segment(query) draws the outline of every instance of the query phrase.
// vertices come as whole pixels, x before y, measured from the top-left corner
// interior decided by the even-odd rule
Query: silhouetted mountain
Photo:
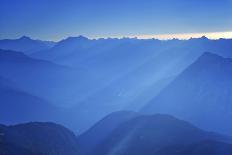
[[[99,52],[99,49],[106,48],[107,50],[107,45],[102,44],[96,47],[95,45],[98,45],[98,43],[87,38],[82,36],[78,36],[80,37],[69,37],[57,43],[54,47],[50,49],[37,52],[31,55],[32,56],[36,58],[47,60],[55,62],[59,64],[65,65],[74,66],[73,64],[78,64],[81,62],[85,62],[87,58],[94,56]]]
[[[64,54],[66,54],[66,55],[69,53],[61,53],[65,51],[69,52],[75,50],[79,48],[83,48],[88,47],[88,43],[91,41],[89,39],[83,36],[80,36],[76,37],[69,37],[63,40],[62,40],[55,45],[52,49],[52,51],[53,49],[55,53],[56,51],[56,54],[52,53],[45,53],[48,54],[54,54],[50,56],[58,57],[58,54],[62,54],[64,55],[59,55],[61,56],[65,56]]]
[[[90,92],[91,92],[98,83],[94,80],[95,78],[89,74],[86,70],[79,68],[72,68],[66,67],[52,63],[48,61],[41,60],[32,58],[25,55],[23,53],[11,51],[0,50],[0,75],[5,78],[17,84],[24,91],[49,101],[50,102],[57,105],[70,106],[68,105],[76,103],[80,100]]]
[[[177,117],[191,122],[202,128],[219,132],[232,135],[232,126],[229,122],[231,121],[232,113],[231,114],[232,108],[232,88],[232,59],[228,58],[224,58],[220,56],[214,54],[208,53],[204,53],[202,56],[184,71],[169,85],[156,97],[143,109],[144,112],[153,113],[164,113],[173,115]]]
[[[71,65],[83,62],[88,58],[96,55],[102,51],[100,50],[106,49],[110,49],[119,44],[117,41],[113,41],[113,42],[109,44],[105,44],[107,43],[105,39],[101,40],[91,40],[87,38],[82,36],[77,36],[79,37],[69,37],[59,42],[52,48],[51,49],[38,52],[32,55],[33,56],[37,58],[41,58],[43,59],[55,61],[57,63],[59,63],[67,65],[67,64]]]
[[[71,128],[76,132],[81,130],[86,129],[86,124],[83,128],[76,119],[79,118],[78,111],[70,112],[68,108],[72,105],[81,101],[84,97],[89,95],[93,91],[98,88],[99,82],[97,82],[95,77],[90,75],[86,70],[79,68],[72,68],[66,67],[42,60],[31,58],[20,52],[0,50],[0,76],[1,76],[10,81],[17,87],[9,90],[5,90],[1,93],[3,102],[5,99],[4,107],[12,112],[18,112],[9,117],[8,117],[11,113],[8,111],[4,111],[7,117],[3,118],[5,123],[28,121],[39,121],[43,118],[47,118],[48,121],[52,120],[65,125]],[[14,105],[19,107],[15,109],[8,109]],[[54,110],[55,119],[50,119],[53,115]],[[62,112],[57,115],[57,109]],[[44,115],[39,114],[44,110]],[[39,109],[34,112],[37,107]],[[32,118],[27,116],[32,115]],[[13,95],[16,98],[12,98]]]
[[[98,86],[94,86],[94,91],[91,87],[92,92],[81,99],[76,101],[76,105],[72,109],[73,117],[77,117],[76,123],[77,122],[86,129],[102,118],[106,115],[114,111],[123,110],[138,110],[157,95],[164,88],[180,73],[196,60],[204,51],[212,51],[216,53],[219,50],[220,55],[229,55],[226,51],[231,45],[231,40],[218,40],[214,41],[204,37],[196,39],[191,39],[186,41],[176,40],[163,41],[152,39],[144,40],[123,38],[125,39],[97,39],[99,40],[89,39],[81,36],[79,37],[71,37],[57,43],[57,45],[50,49],[33,54],[33,56],[55,62],[59,64],[73,66],[81,68],[86,68],[90,74],[98,79]],[[226,48],[220,49],[220,45],[224,45]],[[89,113],[95,114],[90,118]]]
[[[8,39],[0,40],[0,49],[9,50],[20,51],[28,55],[38,51],[48,49],[54,46],[55,44],[55,42],[48,41],[34,40],[26,36],[24,36],[18,39]]]
[[[163,115],[157,114],[158,115],[146,116],[139,116],[119,125],[106,139],[103,143],[98,146],[97,149],[92,152],[92,154],[111,155],[139,155],[143,154],[150,155],[156,155],[162,149],[166,148],[170,146],[181,145],[189,145],[201,142],[205,140],[211,140],[220,141],[231,142],[231,139],[220,135],[215,133],[207,132],[195,127],[189,123],[177,119],[171,116],[167,115]],[[202,146],[202,150],[207,149],[207,147]],[[191,150],[191,146],[187,149]],[[224,145],[227,146],[227,144]]]
[[[70,131],[64,127],[53,123],[25,123],[27,124],[22,124],[11,126],[5,126],[1,125],[0,130],[0,136],[1,140],[0,145],[0,154],[9,155],[23,154],[28,155],[79,155],[79,149],[77,145],[77,140],[75,135]]]
[[[71,118],[76,118],[75,122],[79,127],[83,127],[82,131],[88,128],[106,115],[114,111],[123,110],[138,110],[150,101],[158,94],[178,75],[206,51],[210,51],[225,56],[231,57],[229,50],[232,46],[232,40],[221,39],[219,40],[210,40],[204,37],[196,39],[184,40],[176,40],[163,41],[152,39],[145,40],[122,38],[124,39],[89,39],[80,35],[79,37],[70,37],[59,42],[54,47],[34,53],[30,56],[48,60],[48,61],[38,61],[41,62],[35,65],[34,60],[30,62],[23,60],[12,65],[13,59],[10,64],[5,65],[0,74],[2,76],[7,75],[6,78],[20,85],[24,91],[49,101],[51,103],[72,106],[69,114]],[[61,65],[54,65],[58,67],[50,67],[53,62]],[[40,65],[50,61],[49,65]],[[62,65],[67,65],[71,67],[60,66]],[[28,63],[23,66],[24,61]],[[88,113],[92,113],[91,117]]]
[[[83,154],[88,154],[92,151],[106,139],[111,133],[111,132],[121,124],[129,120],[138,116],[139,116],[139,114],[134,112],[126,111],[120,111],[118,112],[114,112],[108,115],[101,120],[88,130],[78,137],[78,139],[79,145]]]
[[[82,134],[78,139],[71,133],[65,130],[56,130],[59,126],[50,124],[33,123],[14,126],[0,126],[0,151],[10,155],[18,154],[41,155],[48,152],[54,154],[74,154],[80,151],[85,154],[114,155],[134,155],[138,154],[173,155],[185,155],[198,154],[207,155],[231,153],[231,139],[221,135],[204,131],[188,123],[167,115],[159,115],[149,116],[127,111],[112,113],[119,110],[137,110],[145,105],[143,112],[152,114],[157,113],[169,114],[197,125],[200,128],[232,135],[232,126],[229,122],[231,121],[232,111],[232,59],[220,57],[222,56],[231,57],[232,40],[221,39],[217,40],[210,40],[205,37],[187,40],[175,40],[163,41],[152,39],[145,40],[133,39],[89,39],[82,36],[77,37],[70,37],[59,42],[54,46],[47,42],[35,40],[25,37],[15,40],[0,40],[0,48],[21,50],[17,52],[9,50],[0,50],[0,122],[7,124],[29,121],[52,121],[66,125],[76,132],[83,132],[96,122],[99,122]],[[41,150],[46,152],[38,152]],[[203,52],[210,51],[211,53]]]
[[[123,64],[127,63],[130,65],[131,62],[135,62],[140,63],[140,61],[145,59],[148,55],[151,59],[151,57],[158,53],[167,52],[171,52],[179,53],[191,51],[191,54],[198,53],[202,53],[208,51],[219,54],[219,55],[228,57],[232,57],[231,53],[229,51],[232,47],[232,40],[230,39],[209,40],[209,39],[205,37],[186,40],[179,40],[175,39],[166,41],[162,41],[154,39],[149,39],[145,40],[124,38],[122,39],[89,39],[80,35],[79,37],[69,37],[57,43],[53,48],[33,54],[33,56],[44,59],[53,61],[57,63],[74,66],[81,65],[94,67],[103,67],[107,70],[107,66],[105,64],[111,65],[112,70],[122,69],[120,62]],[[131,66],[124,66],[125,69]],[[116,62],[116,66],[112,65]]]
[[[42,99],[25,92],[21,90],[12,82],[8,80],[1,77],[0,78],[0,93],[1,103],[0,114],[1,112],[0,122],[6,124],[18,123],[22,122],[33,121],[39,121],[58,120],[57,115],[58,117],[60,113],[60,109],[51,105],[51,104]]]
[[[4,132],[7,128],[6,126],[2,125],[0,125],[0,154],[3,155],[20,155],[18,154],[27,155],[42,155],[38,153],[33,153],[33,152],[25,148],[19,147],[20,146],[16,146],[13,144],[9,143],[5,140],[5,136]]]
[[[88,48],[77,49],[73,51],[66,51],[60,52],[68,56],[63,56],[58,60],[54,61],[58,63],[68,64],[63,62],[65,61],[74,63],[68,65],[79,66],[89,69],[87,70],[92,74],[100,78],[99,85],[101,87],[96,87],[96,90],[73,108],[73,116],[76,116],[81,119],[75,121],[85,124],[87,128],[108,114],[114,111],[125,110],[137,110],[153,98],[155,93],[159,93],[171,80],[190,64],[196,60],[201,54],[201,52],[192,52],[192,50],[186,50],[187,45],[181,45],[185,43],[178,40],[174,42],[172,41],[161,41],[152,39],[150,40],[124,39],[111,39],[89,40],[84,39],[87,45],[88,43]],[[93,113],[95,117],[89,117],[89,113]],[[52,52],[54,56],[59,53],[55,51]],[[76,47],[79,44],[75,43]],[[78,40],[76,37],[74,40]],[[196,45],[194,48],[198,48]],[[72,58],[72,62],[69,58]],[[86,120],[84,122],[82,118]]]

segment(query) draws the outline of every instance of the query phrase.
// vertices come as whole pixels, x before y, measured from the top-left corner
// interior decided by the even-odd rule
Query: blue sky
[[[27,35],[34,38],[50,40],[57,40],[69,36],[84,35],[89,37],[114,36],[133,36],[140,35],[163,34],[192,33],[232,31],[232,0],[0,0],[0,38],[16,38],[23,35]]]

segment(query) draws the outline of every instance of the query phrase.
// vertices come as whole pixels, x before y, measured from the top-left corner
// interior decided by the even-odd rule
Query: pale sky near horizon
[[[168,39],[172,38],[187,39],[193,37],[199,37],[204,35],[211,39],[226,38],[232,38],[232,0],[116,0],[43,0],[0,0],[0,39],[11,38],[17,38],[21,36],[26,35],[36,39],[49,40],[60,40],[69,36],[74,36],[83,35],[90,38],[111,37],[128,37],[149,38]]]
[[[199,38],[204,36],[210,39],[218,39],[222,38],[227,39],[231,39],[232,37],[232,31],[230,32],[211,32],[193,33],[189,33],[171,34],[146,34],[142,35],[140,34],[136,35],[120,36],[101,36],[89,37],[94,39],[97,38],[109,38],[107,37],[120,38],[127,37],[132,38],[145,39],[149,39],[153,38],[162,40],[175,39],[186,39],[195,38]]]

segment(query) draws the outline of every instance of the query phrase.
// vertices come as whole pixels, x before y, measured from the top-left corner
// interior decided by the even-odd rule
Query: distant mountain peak
[[[201,55],[203,56],[206,57],[204,56],[210,57],[208,56],[213,57],[218,57],[222,58],[222,57],[214,53],[209,52],[205,52]]]
[[[200,39],[210,40],[206,37],[206,36],[202,36]]]
[[[209,61],[213,62],[222,61],[223,59],[223,61],[227,60],[231,61],[232,59],[230,58],[225,58],[221,56],[214,53],[208,52],[204,52],[199,58],[198,60],[205,62],[209,62]]]
[[[23,36],[18,39],[20,40],[33,40],[29,37],[27,36]]]
[[[201,41],[209,41],[210,39],[205,36],[203,36],[199,38],[190,38],[189,41],[196,41],[200,40]]]
[[[68,41],[67,40],[71,41],[76,40],[83,40],[84,41],[89,40],[87,37],[80,35],[76,37],[69,37],[66,39],[64,40]]]
[[[81,46],[85,44],[85,43],[89,43],[90,41],[88,38],[81,35],[80,36],[74,37],[69,37],[65,39],[62,40],[56,44],[55,48],[60,47],[58,48],[63,47],[70,49],[70,48],[74,50],[76,47],[76,45]]]
[[[76,38],[81,39],[85,39],[90,40],[88,38],[82,35],[80,35]]]

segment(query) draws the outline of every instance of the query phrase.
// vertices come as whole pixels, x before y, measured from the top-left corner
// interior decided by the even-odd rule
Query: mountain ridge
[[[16,147],[20,150],[17,151],[24,151],[29,154],[32,155],[58,155],[56,154],[63,155],[77,155],[79,151],[76,140],[76,137],[71,131],[64,127],[60,125],[54,123],[46,122],[32,122],[30,123],[19,124],[17,125],[5,126],[2,128],[0,128],[0,132],[2,132],[3,141],[0,144],[0,148],[1,152],[0,153],[9,152],[9,153],[5,155],[12,155],[11,153],[17,150],[10,150],[14,147]],[[23,152],[18,152],[14,154],[19,154]],[[5,147],[4,145],[8,145],[10,147]]]
[[[231,80],[232,66],[232,58],[224,58],[224,57],[209,53],[205,53],[200,57],[191,65],[186,69],[174,80],[167,87],[161,91],[161,93],[147,104],[142,110],[143,112],[154,113],[159,112],[173,115],[191,122],[205,129],[211,130],[231,135],[231,126],[226,122],[230,120],[232,106],[230,103],[232,102],[231,97],[232,92],[231,88],[232,84]]]
[[[29,38],[31,37],[25,36],[23,36],[17,39],[6,39],[0,40],[0,49],[9,50],[20,51],[28,55],[29,55],[35,52],[42,50],[48,49],[54,46],[56,43],[52,41],[48,41],[36,40]]]
[[[209,132],[203,130],[196,127],[190,123],[182,120],[177,119],[173,116],[162,114],[155,114],[153,115],[141,115],[137,117],[131,119],[121,124],[111,132],[111,134],[107,137],[103,143],[99,145],[96,149],[92,151],[92,154],[112,155],[131,154],[137,155],[145,154],[149,155],[150,154],[154,154],[158,153],[160,149],[177,144],[190,145],[194,143],[199,143],[203,140],[216,140],[228,142],[228,138],[230,143],[232,138],[229,138]]]

